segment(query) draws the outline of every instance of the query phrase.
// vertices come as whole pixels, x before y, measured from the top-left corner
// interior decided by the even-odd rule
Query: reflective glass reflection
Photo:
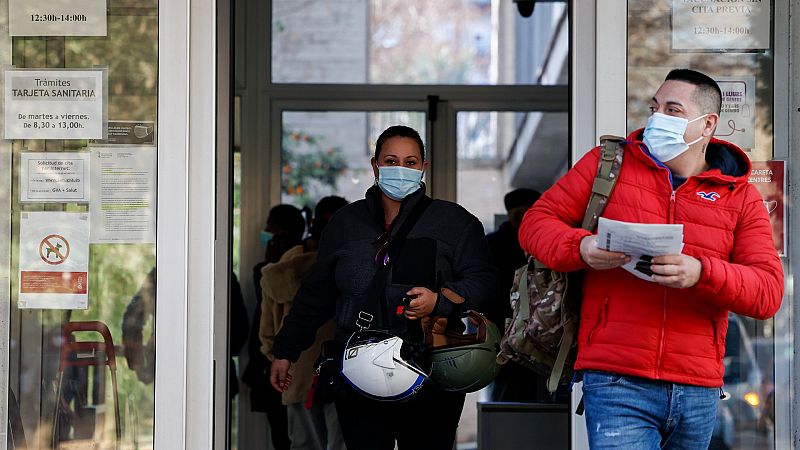
[[[281,183],[282,203],[288,203],[300,207],[307,206],[313,209],[319,199],[329,195],[341,196],[350,201],[361,199],[368,188],[374,184],[374,176],[370,162],[376,139],[384,129],[394,124],[405,124],[417,130],[424,139],[425,135],[425,114],[421,112],[388,111],[382,112],[283,112],[281,159]]]
[[[488,0],[346,0],[334,2],[315,0],[300,2],[289,0],[274,0],[272,6],[272,81],[278,83],[449,84],[479,85],[492,84],[547,84],[566,83],[568,38],[567,6],[561,3],[542,3],[536,6],[533,16],[522,18],[513,3]]]
[[[463,111],[457,114],[457,202],[481,220],[487,233],[495,231],[507,219],[503,199],[505,194],[515,188],[528,188],[543,192],[561,175],[566,171],[568,160],[568,113],[520,112],[485,112]]]

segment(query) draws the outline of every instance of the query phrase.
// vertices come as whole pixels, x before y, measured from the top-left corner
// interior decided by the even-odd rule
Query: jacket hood
[[[310,269],[316,259],[317,252],[304,252],[302,244],[287,250],[278,262],[268,264],[262,268],[262,275],[261,284],[263,295],[272,297],[276,303],[291,303],[305,275]]]
[[[712,137],[707,148],[706,159],[710,166],[709,170],[699,175],[700,177],[717,181],[722,183],[741,182],[747,182],[751,171],[751,163],[744,151],[733,143]],[[627,142],[640,151],[635,153],[651,162],[649,163],[656,164],[650,155],[643,150],[647,147],[643,141],[643,127],[627,135]]]

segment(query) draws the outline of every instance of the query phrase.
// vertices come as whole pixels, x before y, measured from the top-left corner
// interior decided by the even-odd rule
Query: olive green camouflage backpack
[[[556,272],[532,257],[528,263],[516,271],[510,297],[513,313],[511,319],[507,319],[505,332],[501,341],[497,361],[502,364],[512,360],[548,378],[547,387],[551,393],[555,392],[560,382],[571,380],[577,349],[577,336],[580,313],[582,272]],[[622,163],[624,138],[605,135],[600,138],[601,152],[596,175],[582,225],[583,229],[594,230],[615,185]]]

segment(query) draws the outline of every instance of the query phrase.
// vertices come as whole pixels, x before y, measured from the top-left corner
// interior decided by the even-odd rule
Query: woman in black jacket
[[[428,199],[421,179],[427,166],[422,140],[415,130],[404,126],[393,126],[384,131],[378,139],[372,163],[376,184],[367,191],[365,198],[340,209],[332,218],[321,238],[317,262],[301,286],[274,344],[271,383],[279,391],[285,390],[291,381],[288,372],[291,363],[313,342],[317,328],[334,315],[337,325],[337,340],[341,343],[365,325],[374,330],[387,330],[409,342],[424,342],[419,319],[430,316],[446,316],[458,323],[463,311],[470,309],[480,310],[491,301],[496,289],[496,279],[481,223],[461,206],[450,202]],[[434,386],[426,387],[402,402],[378,401],[364,397],[343,383],[334,398],[347,449],[393,449],[396,441],[400,449],[452,449],[465,394],[445,391]],[[365,324],[362,317],[367,310],[374,319]],[[411,214],[413,226],[400,232]],[[379,283],[372,282],[376,275],[386,278]]]

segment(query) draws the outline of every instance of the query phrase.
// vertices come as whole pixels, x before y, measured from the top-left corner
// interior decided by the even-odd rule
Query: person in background
[[[588,153],[526,213],[518,234],[523,248],[549,267],[560,272],[584,270],[583,293],[575,369],[581,371],[588,438],[591,449],[708,449],[723,384],[725,345],[729,311],[759,319],[771,318],[780,307],[784,286],[782,265],[774,246],[771,223],[759,192],[747,181],[751,168],[748,156],[734,144],[713,138],[721,108],[721,89],[711,77],[693,70],[678,69],[671,71],[650,101],[651,115],[645,128],[632,132],[625,141],[621,172],[602,216],[612,220],[654,224],[682,224],[684,245],[681,253],[642,258],[633,267],[623,268],[632,256],[602,249],[595,234],[580,227],[600,158],[599,146]]]
[[[486,236],[493,262],[498,272],[498,301],[494,302],[488,310],[486,316],[497,325],[499,330],[503,330],[505,326],[505,320],[511,317],[512,311],[510,305],[509,297],[515,271],[527,262],[527,257],[519,245],[518,236],[519,226],[525,213],[535,202],[540,196],[539,192],[531,189],[523,188],[518,188],[507,193],[504,197],[504,205],[507,212],[507,220],[501,223],[497,230]]]
[[[507,212],[508,219],[501,224],[496,231],[487,235],[487,240],[494,264],[498,271],[498,286],[497,299],[487,311],[487,317],[497,325],[499,330],[504,330],[506,319],[510,319],[512,314],[509,298],[515,271],[527,263],[527,257],[519,244],[518,233],[524,214],[539,198],[541,194],[536,190],[525,188],[517,188],[504,195],[504,205]],[[551,397],[546,388],[546,378],[512,361],[509,361],[502,365],[492,385],[490,400],[500,402],[549,402]]]
[[[288,434],[288,424],[287,409],[282,403],[281,396],[272,389],[267,382],[271,364],[260,350],[259,328],[262,312],[262,290],[261,286],[262,268],[268,264],[278,262],[286,251],[302,243],[305,226],[305,221],[299,209],[290,205],[281,204],[271,208],[265,226],[260,238],[261,245],[265,247],[265,259],[253,268],[253,277],[256,293],[257,305],[250,332],[248,347],[249,362],[242,376],[242,381],[250,387],[251,411],[266,412],[270,427],[271,439],[275,450],[286,450],[290,448],[290,442]]]
[[[271,362],[274,358],[272,352],[274,337],[291,309],[294,297],[303,279],[317,258],[316,249],[323,230],[334,213],[348,202],[339,196],[330,196],[322,199],[317,204],[309,238],[301,245],[297,245],[287,250],[277,262],[265,265],[262,269],[261,287],[263,295],[259,335],[261,342],[261,351]],[[283,403],[287,408],[289,436],[292,450],[346,450],[333,403],[321,404],[317,402],[306,406],[306,396],[311,387],[317,358],[321,350],[322,343],[334,338],[335,322],[330,320],[317,330],[315,341],[310,348],[302,353],[296,363],[291,367],[290,374],[295,382],[281,394]]]
[[[315,340],[317,329],[333,317],[337,321],[336,339],[343,347],[350,336],[361,328],[364,313],[370,311],[369,330],[384,330],[408,343],[422,343],[421,319],[433,316],[444,316],[459,324],[464,308],[479,310],[496,295],[496,278],[480,221],[457,204],[427,197],[422,177],[427,167],[423,142],[416,131],[406,126],[392,126],[384,131],[377,140],[372,165],[376,183],[366,193],[365,198],[345,206],[332,217],[320,240],[317,261],[302,284],[274,342],[271,384],[283,393],[292,385],[289,368]],[[465,398],[463,393],[446,391],[435,385],[424,387],[402,402],[374,400],[362,395],[346,383],[341,383],[341,388],[334,392],[335,405],[348,450],[420,449],[452,450]],[[412,226],[405,237],[400,234],[401,248],[389,259],[391,244],[413,211]],[[377,274],[386,274],[386,281],[374,290],[370,289]]]

